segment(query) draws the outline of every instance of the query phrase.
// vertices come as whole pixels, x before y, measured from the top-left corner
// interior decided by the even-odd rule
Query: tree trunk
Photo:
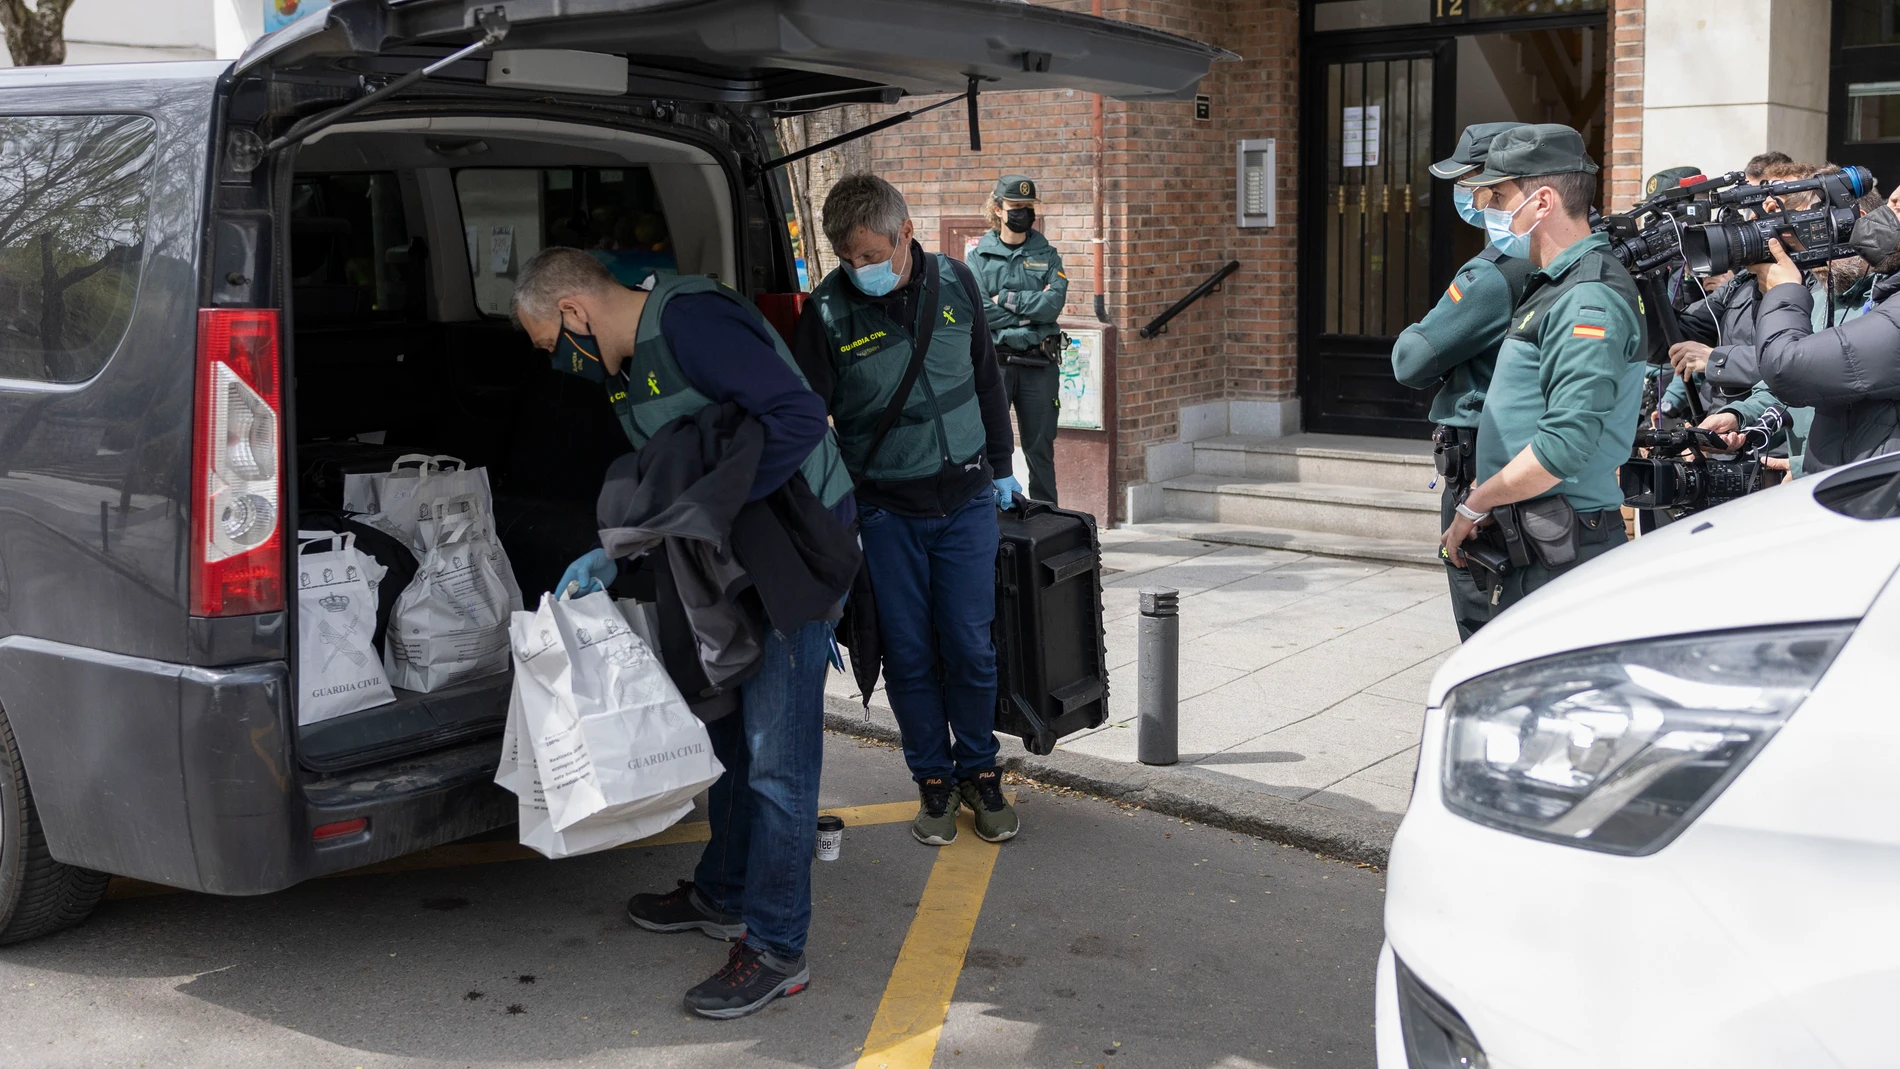
[[[41,285],[41,300],[39,338],[41,351],[49,380],[55,382],[70,382],[69,354],[63,348],[63,330],[65,321],[64,286],[61,281],[53,247],[54,234],[49,230],[40,234]]]
[[[73,0],[40,0],[36,8],[28,8],[24,0],[0,0],[0,28],[13,63],[20,66],[62,64],[66,57],[66,44],[63,37],[63,22]]]
[[[872,170],[872,155],[868,138],[862,138],[806,158],[791,166],[795,198],[801,201],[799,221],[802,233],[809,235],[805,241],[808,274],[814,283],[826,272],[820,268],[834,259],[823,233],[823,201],[840,177]],[[796,126],[792,136],[797,139],[799,148],[818,143],[869,124],[872,120],[869,105],[847,105],[786,120],[781,123],[781,138],[785,140],[787,151],[796,151],[785,133],[786,128]]]
[[[793,201],[792,208],[799,228],[801,252],[805,262],[808,285],[815,285],[824,275],[822,256],[823,237],[814,214],[810,190],[809,158],[786,165]],[[778,121],[780,142],[786,153],[799,151],[809,144],[805,116],[796,116]]]

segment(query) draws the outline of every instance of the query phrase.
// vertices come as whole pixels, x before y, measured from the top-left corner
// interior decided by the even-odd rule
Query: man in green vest
[[[1459,268],[1443,296],[1421,321],[1408,326],[1397,338],[1391,356],[1396,379],[1414,389],[1438,388],[1428,414],[1433,424],[1434,460],[1441,488],[1441,530],[1450,525],[1456,505],[1474,484],[1476,442],[1479,420],[1499,348],[1532,269],[1527,260],[1507,256],[1493,244]],[[1470,125],[1463,132],[1452,156],[1429,167],[1434,177],[1455,181],[1481,170],[1494,137],[1523,124],[1500,122]],[[1468,570],[1453,565],[1441,548],[1447,569],[1452,611],[1461,639],[1467,639],[1491,617],[1488,593],[1480,590]],[[1464,221],[1483,230],[1484,218],[1470,187],[1455,184],[1450,187],[1455,208]]]
[[[538,252],[519,271],[513,295],[514,314],[537,348],[551,352],[553,368],[599,385],[636,450],[667,424],[711,404],[735,403],[762,426],[765,443],[747,500],[763,499],[791,478],[803,478],[821,502],[848,526],[853,508],[850,486],[821,398],[808,387],[788,348],[749,301],[709,278],[678,275],[656,276],[647,290],[621,286],[600,262],[581,250],[557,247]],[[823,741],[823,689],[833,623],[819,619],[788,633],[764,636],[760,670],[741,686],[739,710],[707,723],[713,747],[726,771],[709,791],[711,835],[692,880],[670,893],[635,895],[628,914],[637,925],[655,932],[700,931],[715,938],[737,941],[727,966],[685,995],[690,1011],[721,1020],[755,1012],[775,998],[800,992],[810,981],[804,952],[811,914],[810,861],[813,853]],[[615,580],[619,566],[597,547],[572,564],[559,586],[601,590]]]
[[[1062,332],[1057,323],[1066,302],[1068,282],[1059,253],[1034,226],[1038,196],[1033,179],[1012,173],[998,179],[986,208],[992,229],[983,235],[967,260],[986,299],[984,313],[1002,369],[1005,392],[1014,408],[1028,470],[1029,495],[1036,500],[1057,503],[1054,451],[1058,417]]]
[[[824,232],[842,264],[818,283],[798,322],[794,351],[813,388],[828,401],[846,466],[855,480],[864,558],[874,591],[885,683],[921,802],[911,833],[926,845],[946,845],[956,839],[958,804],[971,808],[977,833],[989,842],[1006,840],[1017,832],[1017,816],[1002,793],[994,731],[997,673],[992,640],[999,507],[1009,508],[1021,487],[1011,473],[1013,447],[1007,405],[976,282],[969,268],[952,258],[921,249],[902,194],[882,178],[862,173],[841,178],[824,201]]]
[[[1611,253],[1606,236],[1590,230],[1589,211],[1595,196],[1597,169],[1575,129],[1547,123],[1506,131],[1493,139],[1483,172],[1468,179],[1504,253],[1527,259],[1536,267],[1500,351],[1480,421],[1477,451],[1477,484],[1459,504],[1441,543],[1453,564],[1465,564],[1465,543],[1479,532],[1510,561],[1501,573],[1485,572],[1492,605],[1500,612],[1559,575],[1625,541],[1617,470],[1629,457],[1639,418],[1645,359],[1643,307],[1634,282]]]

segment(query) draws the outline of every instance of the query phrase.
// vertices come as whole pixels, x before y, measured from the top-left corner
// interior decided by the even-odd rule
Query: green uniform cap
[[[1480,174],[1462,179],[1467,185],[1488,186],[1528,176],[1569,173],[1596,173],[1599,166],[1589,158],[1581,135],[1575,129],[1559,124],[1523,125],[1498,135],[1491,143],[1484,169]]]
[[[1704,173],[1701,169],[1687,166],[1679,166],[1660,171],[1650,177],[1645,184],[1644,195],[1651,196],[1667,190],[1676,188],[1685,180],[1702,177]]]
[[[1018,174],[1006,174],[997,181],[993,191],[993,198],[997,200],[1038,201],[1035,183],[1031,178]]]
[[[1525,125],[1517,122],[1493,122],[1466,126],[1453,153],[1449,158],[1430,165],[1430,170],[1437,177],[1444,179],[1456,179],[1480,168],[1485,164],[1488,152],[1495,138],[1506,131]]]

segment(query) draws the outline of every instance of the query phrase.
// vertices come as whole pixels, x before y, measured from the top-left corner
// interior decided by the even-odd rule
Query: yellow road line
[[[526,860],[540,860],[543,856],[518,843],[500,841],[478,843],[450,844],[323,877],[329,879]],[[849,827],[908,822],[917,814],[916,801],[843,807],[821,810],[821,815],[836,815]],[[711,836],[708,822],[679,823],[655,835],[615,848],[622,850],[707,841]],[[105,898],[117,900],[181,893],[180,889],[133,879],[121,878],[112,880]]]
[[[960,834],[952,845],[940,848],[914,918],[869,1031],[857,1069],[929,1069],[995,865],[999,846],[978,839],[966,813],[959,815]]]

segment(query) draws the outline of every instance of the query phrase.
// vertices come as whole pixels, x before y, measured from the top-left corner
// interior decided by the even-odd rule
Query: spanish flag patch
[[[1454,303],[1462,301],[1462,291],[1454,281],[1448,288],[1447,294]]]
[[[1606,335],[1606,327],[1584,324],[1577,324],[1572,327],[1571,337],[1581,338],[1603,339]]]

